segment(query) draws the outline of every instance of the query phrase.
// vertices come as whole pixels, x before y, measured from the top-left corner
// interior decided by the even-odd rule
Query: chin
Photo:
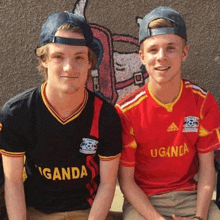
[[[70,88],[64,88],[63,91],[62,89],[63,93],[68,94],[73,94],[79,91],[79,88],[77,87],[73,87],[73,86]]]

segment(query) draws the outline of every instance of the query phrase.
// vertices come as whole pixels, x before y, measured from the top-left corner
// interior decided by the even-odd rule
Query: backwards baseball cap
[[[97,45],[93,42],[93,34],[89,25],[83,16],[69,12],[64,11],[66,12],[57,12],[50,14],[48,18],[44,24],[43,23],[40,35],[40,46],[42,46],[46,44],[51,42],[56,43],[64,44],[68,45],[87,46],[91,49],[97,54],[98,53],[97,49]],[[68,23],[80,28],[84,35],[85,39],[64,38],[63,37],[55,36],[56,33],[59,27],[66,23]]]
[[[184,20],[178,12],[168,7],[161,6],[156,8],[146,15],[143,19],[139,19],[138,22],[140,26],[139,37],[139,41],[140,43],[147,38],[151,36],[172,33],[178,35],[187,40],[186,28]],[[149,22],[162,18],[172,22],[173,26],[174,27],[149,28]]]

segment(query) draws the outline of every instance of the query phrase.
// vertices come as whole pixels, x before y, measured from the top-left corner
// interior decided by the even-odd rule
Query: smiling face
[[[84,92],[86,80],[87,82],[88,72],[91,67],[91,63],[89,60],[88,53],[89,49],[85,46],[77,46],[67,45],[56,43],[49,43],[47,46],[47,57],[43,64],[44,67],[47,68],[48,75],[47,84],[47,89],[53,92],[59,92],[68,94],[72,94],[80,90],[80,91]],[[68,31],[58,30],[56,36],[68,38],[84,39],[83,35],[79,33],[75,33]]]
[[[143,43],[142,48],[139,52],[140,59],[145,66],[149,75],[149,80],[151,87],[158,86],[168,85],[172,86],[176,83],[180,84],[181,78],[181,67],[182,63],[186,60],[188,52],[188,46],[184,42],[182,38],[177,35],[173,34],[165,34],[161,35],[152,36],[146,39]]]

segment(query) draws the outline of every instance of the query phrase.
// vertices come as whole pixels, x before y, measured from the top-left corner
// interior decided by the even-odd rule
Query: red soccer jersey
[[[197,153],[206,153],[220,147],[220,117],[218,105],[211,93],[204,90],[191,82],[182,80],[181,85],[181,92],[177,98],[173,103],[163,104],[156,99],[146,85],[128,96],[117,104],[117,109],[120,115],[123,126],[123,149],[120,162],[121,166],[131,167],[135,167],[135,181],[139,186],[148,196],[178,190],[196,190],[196,183],[193,176],[198,172],[197,161]]]

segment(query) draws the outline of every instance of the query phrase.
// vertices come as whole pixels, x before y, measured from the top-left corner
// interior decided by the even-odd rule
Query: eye
[[[75,60],[80,62],[86,59],[85,58],[85,57],[80,55],[78,56],[77,57],[76,55]]]
[[[56,58],[61,58],[61,55],[57,55]]]
[[[149,48],[148,52],[151,53],[156,53],[157,52],[157,48]]]
[[[78,60],[80,60],[84,58],[79,56],[75,58]]]
[[[170,51],[175,50],[175,47],[173,46],[168,46],[167,49],[167,51]]]
[[[54,54],[52,57],[53,59],[60,60],[64,59],[63,55],[59,54]]]

